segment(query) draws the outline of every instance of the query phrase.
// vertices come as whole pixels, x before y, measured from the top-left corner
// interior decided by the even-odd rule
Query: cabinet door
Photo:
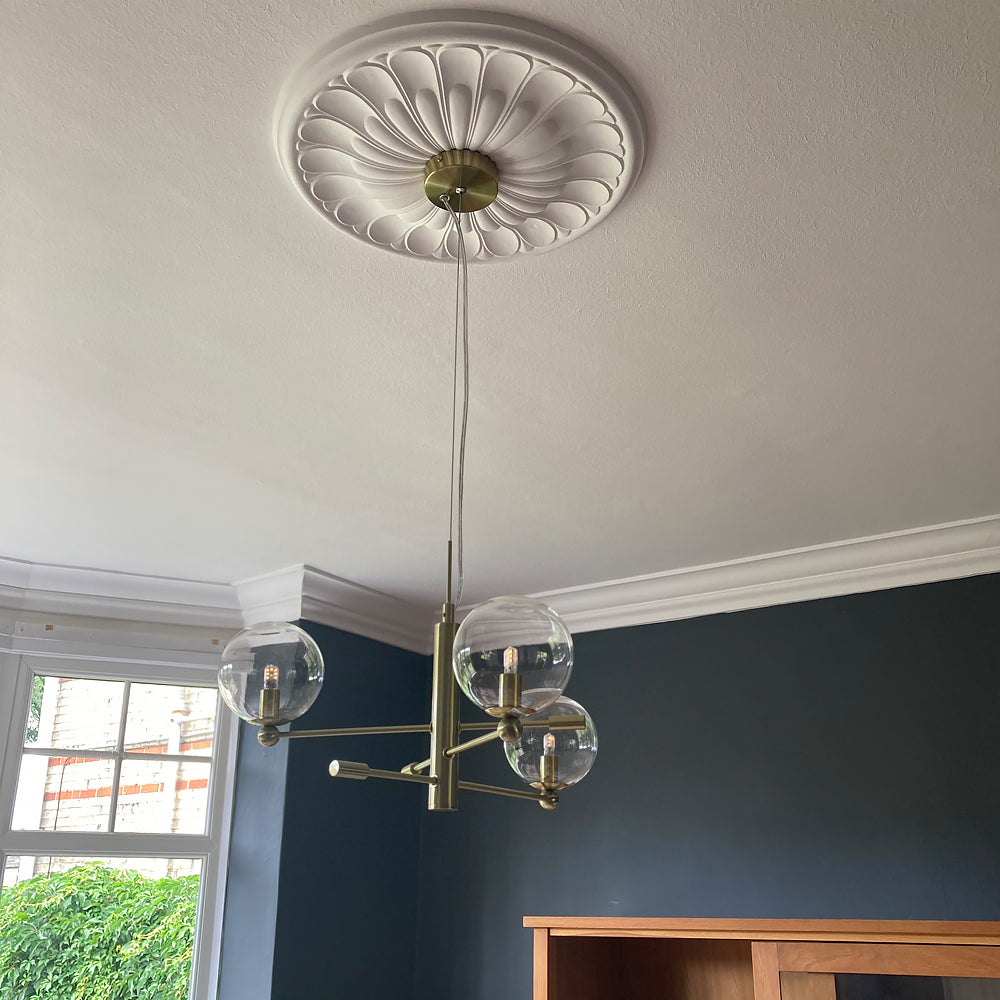
[[[975,945],[794,942],[759,942],[754,945],[755,1000],[1000,1000],[1000,947]]]

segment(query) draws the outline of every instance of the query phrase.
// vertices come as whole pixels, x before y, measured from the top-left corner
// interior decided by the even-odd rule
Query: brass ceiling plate
[[[472,213],[487,207],[496,199],[498,192],[498,171],[496,165],[490,158],[472,150],[449,150],[433,155],[425,165],[424,191],[429,200],[439,207],[444,207],[441,203],[442,195],[448,195],[450,207],[457,212]]]

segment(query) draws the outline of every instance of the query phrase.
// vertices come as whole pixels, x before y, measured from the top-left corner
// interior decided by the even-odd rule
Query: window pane
[[[112,750],[116,747],[120,722],[124,686],[121,682],[98,680],[35,676],[26,730],[25,745],[66,749],[95,749]]]
[[[147,996],[161,998],[188,997],[201,861],[197,860],[17,856],[7,858],[0,901],[0,996],[95,997]]]
[[[115,825],[115,832],[134,832],[204,834],[206,825],[210,763],[174,762],[152,759],[146,760],[125,760],[122,765]]]
[[[12,828],[18,830],[107,831],[115,761],[70,754],[50,757],[26,754],[22,758],[15,801]]]
[[[131,684],[125,734],[125,748],[130,751],[154,754],[179,754],[211,757],[218,694],[216,689],[148,684]]]

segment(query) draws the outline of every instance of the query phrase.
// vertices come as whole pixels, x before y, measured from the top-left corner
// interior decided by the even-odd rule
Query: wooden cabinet
[[[1000,1000],[1000,922],[864,921],[816,920],[725,920],[703,919],[525,917],[524,925],[534,930],[534,1000],[907,1000]],[[897,979],[887,988],[878,977],[955,977],[960,983],[911,984]]]

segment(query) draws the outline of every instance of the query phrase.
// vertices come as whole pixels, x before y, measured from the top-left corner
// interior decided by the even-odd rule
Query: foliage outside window
[[[188,995],[198,891],[198,876],[150,879],[131,871],[116,870],[94,861],[60,873],[37,875],[5,891],[0,898],[0,996],[13,1000],[184,1000]]]

